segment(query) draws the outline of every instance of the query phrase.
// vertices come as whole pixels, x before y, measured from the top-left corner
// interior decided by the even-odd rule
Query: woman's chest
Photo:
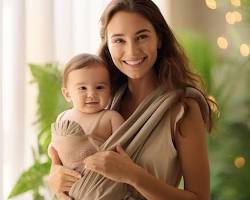
[[[169,118],[167,117],[160,121],[160,122],[152,132],[151,135],[145,143],[140,153],[138,156],[137,163],[153,175],[157,177],[163,181],[173,184],[177,182],[180,175],[180,168],[177,151],[174,146],[172,141],[170,125]]]

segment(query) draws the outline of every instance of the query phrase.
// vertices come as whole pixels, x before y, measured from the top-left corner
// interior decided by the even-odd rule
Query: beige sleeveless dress
[[[204,98],[200,92],[193,88],[187,88],[184,90],[179,90],[168,92],[162,87],[159,87],[148,96],[144,100],[135,111],[122,125],[119,129],[100,146],[100,150],[113,150],[117,144],[121,144],[133,161],[144,168],[151,174],[168,184],[177,187],[181,178],[181,169],[177,152],[172,141],[171,135],[170,118],[170,109],[179,104],[180,104],[182,108],[175,121],[176,125],[185,112],[185,107],[182,100],[183,96],[195,99],[199,103],[203,118],[205,123],[207,123],[209,114],[208,106]],[[71,197],[77,200],[143,200],[144,198],[130,186],[122,183],[114,182],[94,172],[87,171],[82,178],[73,185],[69,193]],[[116,93],[111,104],[110,108],[119,111],[119,103],[126,89],[125,85]]]
[[[83,163],[84,158],[95,153],[99,150],[99,145],[105,142],[102,138],[93,137],[96,129],[98,126],[100,121],[106,110],[102,110],[98,115],[96,119],[93,123],[90,133],[86,134],[82,128],[77,122],[69,120],[62,120],[63,113],[60,115],[58,120],[54,123],[51,126],[52,135],[51,144],[57,151],[60,159],[63,165],[69,169],[73,169],[81,173],[83,173],[84,168]]]

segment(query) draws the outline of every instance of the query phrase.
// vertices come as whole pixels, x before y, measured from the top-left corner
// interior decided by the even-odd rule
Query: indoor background
[[[43,199],[50,199],[51,195],[46,186],[46,177],[49,167],[49,162],[46,153],[46,148],[50,139],[48,126],[53,118],[65,106],[59,92],[60,82],[58,76],[60,70],[65,62],[74,55],[83,52],[96,53],[100,42],[99,35],[99,18],[103,9],[110,0],[0,0],[0,199],[6,199],[11,195],[16,200]],[[250,89],[250,0],[155,0],[154,2],[159,6],[164,16],[186,51],[197,71],[201,74],[206,83],[206,87],[210,97],[218,103],[220,109],[215,111],[216,129],[208,137],[208,141],[211,175],[211,192],[212,200],[250,200],[250,194],[249,188],[250,182]]]

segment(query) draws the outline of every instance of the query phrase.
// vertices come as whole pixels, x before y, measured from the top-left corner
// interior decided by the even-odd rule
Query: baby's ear
[[[67,88],[63,87],[64,88],[61,88],[62,93],[64,97],[67,102],[71,102],[72,101],[71,98],[70,93]]]

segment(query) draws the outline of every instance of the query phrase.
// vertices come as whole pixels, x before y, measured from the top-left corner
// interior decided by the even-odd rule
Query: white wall
[[[3,187],[1,187],[2,184],[3,186],[3,164],[2,166],[3,160],[3,128],[2,119],[3,121],[2,114],[2,79],[0,79],[0,195],[0,199],[3,199]],[[3,4],[2,0],[0,0],[0,77],[2,77],[2,30],[2,19],[3,15],[2,10],[3,10],[2,8]]]
[[[2,93],[3,109],[2,107],[3,119],[3,158],[3,173],[4,185],[3,183],[4,195],[4,199],[6,199],[6,192],[10,190],[23,169],[24,157],[24,114],[25,108],[24,104],[25,100],[24,86],[25,74],[24,76],[25,62],[25,18],[24,14],[25,10],[24,4],[24,0],[4,0],[3,30],[3,67],[2,71],[3,75],[2,82],[3,89]]]

